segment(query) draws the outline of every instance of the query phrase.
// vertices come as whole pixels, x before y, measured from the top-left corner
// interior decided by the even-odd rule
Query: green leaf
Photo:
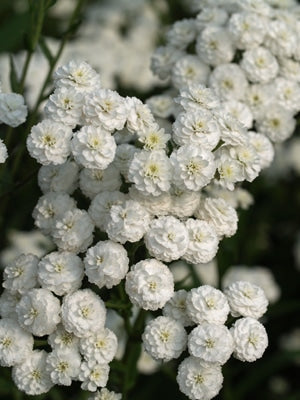
[[[50,64],[51,65],[54,60],[54,58],[43,36],[41,36],[39,40],[39,43],[40,47],[43,52],[45,56],[48,60]]]
[[[10,80],[11,88],[13,92],[18,92],[19,90],[19,83],[16,70],[15,67],[12,55],[10,53],[9,57],[10,63]]]
[[[34,51],[38,43],[42,28],[46,9],[45,6],[46,0],[37,0],[33,1],[30,1],[30,15],[31,19],[29,35],[30,51]]]

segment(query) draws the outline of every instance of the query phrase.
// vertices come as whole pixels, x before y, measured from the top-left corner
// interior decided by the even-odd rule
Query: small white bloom
[[[0,140],[0,163],[4,163],[6,160],[8,156],[7,148],[5,144],[1,138]]]
[[[122,396],[123,395],[112,391],[108,391],[106,388],[103,388],[99,391],[98,391],[86,400],[121,400]]]
[[[21,295],[17,292],[13,294],[9,291],[11,290],[4,289],[0,297],[0,315],[2,318],[6,318],[17,319],[16,309],[16,305],[17,305],[21,297]]]
[[[48,192],[59,192],[63,193],[72,194],[77,187],[78,173],[79,169],[77,164],[73,161],[67,161],[66,163],[59,165],[44,165],[40,167],[38,174],[38,183],[40,188],[44,194]]]
[[[24,98],[21,94],[13,93],[0,93],[0,122],[4,123],[12,127],[16,127],[25,122],[28,112],[27,107],[24,103]]]
[[[53,350],[58,349],[63,351],[67,350],[71,350],[75,352],[78,352],[79,348],[79,338],[77,337],[72,333],[65,330],[62,324],[59,324],[54,332],[48,336],[48,342],[52,348]]]
[[[103,170],[99,169],[91,169],[83,168],[80,173],[80,177],[79,184],[81,190],[84,195],[92,199],[100,192],[108,191],[112,192],[118,190],[121,186],[121,177],[119,172],[117,168],[111,163],[107,168]]]
[[[201,84],[206,85],[210,70],[208,65],[199,60],[199,57],[192,55],[186,55],[177,61],[172,69],[172,81],[175,87],[180,90],[185,88],[189,84]]]
[[[116,336],[113,331],[106,328],[103,328],[92,335],[80,339],[80,351],[86,361],[96,362],[102,364],[107,364],[112,361],[116,354],[118,345],[118,341]]]
[[[243,58],[240,64],[242,69],[245,71],[247,77],[251,82],[258,83],[265,83],[269,82],[274,78],[275,78],[279,70],[279,66],[276,59],[269,50],[263,47],[257,47],[253,49],[248,50],[243,53]]]
[[[80,370],[81,360],[80,354],[73,349],[69,350],[56,349],[48,354],[46,362],[46,370],[50,375],[52,382],[59,385],[70,386],[72,382],[72,380],[77,378]]]
[[[184,326],[188,326],[193,325],[193,323],[187,314],[186,309],[186,303],[187,291],[183,289],[182,289],[175,292],[174,293],[172,297],[165,305],[162,311],[164,316],[169,317],[178,322],[182,325]]]
[[[98,387],[105,387],[107,383],[108,379],[109,371],[109,364],[100,364],[96,362],[88,361],[90,362],[82,362],[79,375],[79,380],[82,381],[81,388],[84,390],[92,391],[96,391]]]
[[[193,111],[201,109],[206,109],[211,110],[219,106],[220,104],[219,100],[214,91],[211,89],[199,84],[188,84],[186,88],[181,90],[179,97],[175,98],[175,102],[180,104],[186,111]]]
[[[128,98],[127,96],[126,101],[126,106],[128,110],[127,123],[127,127],[130,132],[139,132],[139,133],[143,132],[148,128],[155,123],[154,118],[148,105],[144,104],[138,99],[134,97]]]
[[[140,133],[136,133],[138,134],[138,139],[143,145],[144,150],[151,151],[165,150],[167,143],[171,136],[169,134],[165,133],[164,129],[159,127],[159,125],[155,123],[156,124],[152,125],[144,131]]]
[[[75,60],[71,60],[70,62],[58,68],[54,74],[54,81],[55,87],[70,87],[74,89],[79,92],[90,92],[95,90],[100,87],[100,82],[99,75],[92,68],[89,64],[83,61]]]
[[[175,186],[171,187],[171,204],[169,208],[169,213],[177,218],[182,219],[192,216],[198,207],[200,202],[201,196],[200,192],[190,191],[180,189]]]
[[[228,28],[231,35],[237,48],[243,50],[247,50],[258,46],[262,44],[267,31],[269,27],[264,18],[256,14],[247,12],[240,13],[236,13],[232,14],[228,24]]]
[[[161,79],[165,79],[169,77],[173,66],[176,62],[178,60],[184,55],[182,51],[171,46],[161,46],[156,48],[151,58],[151,71]]]
[[[149,107],[154,116],[162,118],[167,118],[171,116],[174,112],[174,106],[175,108],[174,102],[172,97],[167,94],[160,94],[149,97],[146,101],[146,103]]]
[[[172,46],[179,49],[186,49],[187,45],[194,41],[196,35],[195,22],[193,19],[182,19],[182,20],[175,22],[169,30],[166,35],[168,45]]]

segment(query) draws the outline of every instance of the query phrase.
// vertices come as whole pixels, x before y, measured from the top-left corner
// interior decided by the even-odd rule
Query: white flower
[[[4,283],[1,285],[12,293],[16,293],[17,292],[21,294],[25,293],[29,290],[37,286],[37,266],[39,261],[38,257],[32,254],[22,254],[7,266],[5,268],[3,274]]]
[[[44,110],[46,117],[52,120],[63,124],[69,126],[73,129],[81,122],[81,118],[83,102],[83,95],[71,87],[64,87],[64,86],[56,89],[47,102]]]
[[[55,87],[70,87],[75,88],[76,91],[81,92],[90,92],[95,90],[100,87],[100,82],[99,75],[93,70],[89,64],[83,61],[71,60],[70,62],[58,68],[54,74],[54,81]]]
[[[160,94],[149,97],[146,101],[147,106],[148,105],[154,116],[162,118],[167,118],[173,114],[174,110],[174,105],[173,98],[167,94]]]
[[[260,16],[256,14],[247,12],[240,13],[236,13],[232,14],[228,24],[228,28],[235,45],[238,49],[247,50],[258,46],[262,44],[267,31],[269,28],[269,24]]]
[[[168,191],[170,187],[170,182],[172,174],[170,161],[164,151],[159,150],[150,152],[143,150],[135,154],[130,164],[128,174],[128,179],[135,183],[136,188],[146,195],[149,194],[157,196],[164,192]]]
[[[237,146],[233,147],[229,150],[233,159],[237,159],[241,163],[244,177],[247,181],[252,182],[258,175],[261,169],[260,164],[260,159],[257,153],[255,148],[249,143],[246,145]]]
[[[180,219],[184,219],[188,217],[192,216],[198,207],[200,202],[201,196],[200,192],[190,191],[178,189],[177,187],[173,186],[171,189],[171,204],[169,208],[169,213],[176,217]]]
[[[165,79],[169,77],[171,73],[172,68],[176,61],[180,59],[183,55],[182,51],[171,46],[161,46],[156,48],[151,58],[151,69],[155,75],[156,75],[161,79]]]
[[[208,65],[200,61],[198,57],[193,55],[185,55],[177,61],[172,69],[172,81],[174,86],[179,89],[183,89],[189,84],[201,84],[206,85],[207,81],[210,71]]]
[[[146,233],[145,238],[145,244],[151,256],[163,261],[168,262],[179,258],[187,251],[189,239],[188,236],[188,232],[183,223],[173,216],[164,216],[153,220],[150,225],[149,229]]]
[[[141,133],[137,132],[138,136],[138,139],[143,145],[144,150],[150,151],[165,150],[167,143],[171,136],[168,134],[166,134],[164,129],[159,127],[159,125],[155,123]]]
[[[27,359],[30,354],[33,348],[34,341],[32,335],[26,331],[21,328],[18,323],[14,319],[8,318],[4,318],[0,320],[0,365],[9,367],[20,363]]]
[[[138,99],[134,97],[126,97],[126,106],[128,110],[127,123],[127,127],[130,132],[140,132],[138,133],[144,132],[148,128],[155,123],[154,118],[148,105],[144,104]]]
[[[122,396],[123,395],[112,391],[108,391],[106,388],[103,388],[99,391],[98,391],[86,400],[121,400]]]
[[[113,331],[106,328],[102,328],[104,329],[99,330],[92,335],[80,339],[80,351],[86,361],[96,362],[102,364],[107,364],[112,361],[116,354],[118,345],[118,341],[116,336]]]
[[[144,375],[149,375],[153,374],[159,370],[161,362],[155,360],[145,351],[143,347],[142,347],[140,356],[137,363],[137,368],[138,372]]]
[[[209,78],[209,84],[212,89],[220,96],[222,100],[243,100],[248,87],[248,82],[245,75],[244,71],[238,65],[233,63],[228,64],[222,64],[216,67],[212,72]]]
[[[209,25],[204,29],[198,37],[196,43],[196,51],[202,62],[215,66],[229,62],[233,59],[234,55],[234,49],[233,44],[228,31],[220,27]]]
[[[232,191],[235,189],[235,183],[242,181],[246,178],[245,177],[243,165],[237,158],[234,153],[235,148],[231,146],[222,145],[215,153],[218,174],[218,178],[214,182],[219,185],[223,188]],[[213,197],[223,197],[221,196],[216,196],[216,193],[212,192]]]
[[[232,207],[224,200],[221,198],[216,199],[207,197],[200,204],[199,208],[195,214],[197,218],[202,219],[211,223],[214,227],[217,233],[220,237],[224,236],[229,237],[235,234],[237,230],[237,226],[238,218],[236,210]]]
[[[265,329],[263,325],[255,319],[248,317],[246,318],[241,318],[237,320],[230,330],[232,334],[235,348],[233,353],[234,357],[242,361],[252,362],[262,357],[263,354],[268,345],[268,337]]]
[[[108,222],[110,221],[110,211],[113,205],[120,205],[124,203],[127,197],[124,193],[117,191],[109,192],[105,191],[100,193],[94,197],[88,210],[88,212],[94,223],[101,231],[106,231]]]
[[[271,85],[267,84],[253,84],[248,87],[247,93],[246,91],[245,101],[250,108],[253,115],[254,119],[264,116],[265,111],[275,99],[274,94],[274,90],[271,89]]]
[[[25,122],[27,116],[28,110],[27,112],[27,107],[24,103],[24,98],[21,94],[13,93],[0,93],[0,122],[4,123],[12,127],[16,127]]]
[[[71,150],[70,146],[71,142],[71,138],[73,133],[70,127],[65,126],[63,123],[56,122],[49,119],[44,119],[43,121],[32,127],[31,131],[27,138],[27,147],[29,154],[41,164],[46,165],[53,164],[57,165],[66,162]]]
[[[68,195],[64,193],[49,192],[40,197],[33,211],[32,215],[34,219],[35,225],[45,234],[51,233],[57,218],[60,218],[66,211],[74,209],[76,206],[75,200]]]
[[[243,281],[237,281],[232,283],[229,287],[225,288],[224,292],[228,300],[229,306],[230,306],[231,314],[235,317],[241,316],[246,317],[250,317],[258,319],[267,311],[268,301],[263,290],[258,286],[249,282]]]
[[[121,186],[121,177],[119,172],[117,168],[111,163],[107,168],[103,170],[99,169],[91,169],[83,168],[80,173],[80,178],[79,185],[81,190],[83,194],[91,199],[93,199],[98,193],[106,191],[114,191],[118,190]]]
[[[299,62],[289,58],[281,58],[279,60],[278,59],[280,67],[279,74],[286,78],[289,79],[299,82],[300,80],[300,64]]]
[[[188,231],[189,238],[189,242],[188,247],[182,258],[189,262],[194,264],[201,263],[206,263],[212,260],[215,256],[218,250],[219,239],[217,234],[213,226],[208,222],[200,220],[190,218],[184,223]]]
[[[215,174],[216,166],[213,154],[209,151],[199,146],[195,146],[191,144],[182,146],[179,149],[172,152],[170,159],[173,169],[173,181],[176,186],[184,190],[189,190],[198,191],[209,183]]]
[[[48,342],[51,346],[53,350],[58,349],[63,351],[70,350],[74,351],[75,353],[78,352],[79,348],[79,338],[77,337],[72,333],[65,330],[62,324],[59,324],[54,332],[48,336]]]
[[[3,318],[8,318],[17,319],[16,309],[16,305],[17,305],[21,297],[21,295],[17,292],[13,294],[8,290],[4,289],[0,297],[0,316]]]
[[[181,324],[171,318],[163,316],[161,316],[151,320],[146,326],[143,335],[142,334],[143,345],[146,351],[156,360],[162,360],[166,362],[174,358],[178,358],[185,348],[187,341],[187,335],[185,330]]]
[[[50,375],[46,370],[46,365],[47,353],[43,350],[35,350],[31,353],[30,353],[22,363],[17,365],[13,367],[12,372],[12,378],[17,387],[20,391],[24,392],[29,395],[37,395],[45,393],[49,391],[54,385],[51,379]]]
[[[187,111],[193,111],[201,109],[206,109],[211,110],[219,106],[220,104],[219,100],[214,91],[211,89],[199,84],[188,84],[186,88],[180,91],[180,95],[174,99],[176,103],[178,103]]]
[[[48,354],[46,362],[46,370],[50,375],[51,379],[54,384],[69,386],[71,385],[73,379],[77,378],[80,370],[81,360],[80,354],[72,349],[73,350],[68,350],[56,349]]]
[[[75,291],[80,287],[84,275],[83,266],[81,259],[73,253],[67,252],[52,252],[41,259],[38,265],[38,280],[42,287],[50,290],[59,296],[61,296]]]
[[[81,210],[74,208],[73,210],[67,211],[56,219],[54,227],[52,233],[54,242],[55,242],[59,249],[76,253],[85,251],[92,242],[93,236],[94,225],[89,215],[85,210]]]
[[[202,361],[197,358],[190,356],[182,361],[178,368],[177,381],[178,382],[180,391],[186,395],[190,400],[209,400],[216,396],[222,388],[223,378],[220,366],[216,364],[209,364]]]
[[[293,56],[295,52],[295,48],[297,47],[298,38],[297,34],[293,28],[289,26],[287,22],[278,20],[273,20],[268,23],[267,30],[267,34],[264,43],[267,48],[271,51],[273,55],[280,57],[284,57],[288,58]]]
[[[249,131],[248,133],[250,141],[250,143],[255,149],[259,158],[259,161],[261,169],[268,168],[266,167],[270,166],[273,160],[274,156],[274,148],[270,140],[264,135],[260,133]]]
[[[276,93],[276,102],[286,110],[292,112],[296,114],[300,108],[300,85],[297,83],[295,81],[280,77],[279,77],[274,80],[275,89]]]
[[[67,161],[66,163],[59,165],[49,165],[41,166],[38,173],[38,182],[39,186],[43,193],[52,192],[60,192],[69,194],[73,193],[77,186],[78,173],[79,169],[77,164],[73,161]]]
[[[240,122],[233,115],[226,113],[221,112],[214,114],[217,120],[221,131],[221,139],[225,144],[234,146],[247,144],[248,142],[247,134],[247,130],[245,126]]]
[[[209,111],[204,109],[194,110],[194,113],[185,112],[187,113],[180,113],[177,117],[173,125],[173,134],[172,139],[179,145],[191,145],[200,146],[208,150],[213,150],[219,142],[220,136],[220,130],[217,122]]]
[[[164,316],[169,317],[178,322],[183,326],[188,326],[193,325],[193,323],[187,314],[186,309],[186,303],[187,291],[183,289],[182,289],[175,292],[174,293],[170,300],[166,303],[162,311]]]
[[[95,246],[89,248],[84,259],[85,271],[89,281],[95,284],[100,288],[104,286],[110,289],[111,288],[119,283],[125,276],[128,271],[129,265],[129,260],[127,256],[127,253],[123,246],[110,240],[98,242]]]
[[[249,107],[244,103],[240,101],[234,100],[229,100],[222,103],[222,107],[225,113],[231,114],[232,115],[242,124],[248,129],[252,128],[253,120],[253,115]]]
[[[128,180],[128,173],[130,164],[134,156],[134,154],[140,151],[138,148],[130,144],[124,143],[118,145],[116,150],[115,157],[113,163],[124,177],[127,182]]]
[[[230,310],[228,302],[226,296],[219,290],[212,287],[208,285],[204,285],[197,288],[193,288],[187,295],[186,304],[187,312],[192,321],[198,324],[205,322],[216,324],[224,324],[227,318],[228,314]]]
[[[7,148],[5,144],[1,138],[0,141],[0,163],[4,163],[8,156]]]
[[[232,336],[228,329],[225,325],[220,325],[205,323],[202,324],[193,329],[188,338],[188,345],[189,353],[193,356],[199,358],[204,361],[212,363],[217,363],[221,365],[225,364],[230,357],[234,349]]]
[[[60,322],[60,301],[47,289],[42,288],[38,289],[32,289],[23,295],[16,307],[16,310],[19,324],[26,330],[37,336],[43,336],[54,332],[58,323]]]
[[[202,0],[198,5],[194,5],[198,12],[198,6],[200,6],[201,11],[197,14],[196,19],[196,25],[199,31],[200,31],[208,25],[213,26],[224,26],[228,18],[228,15],[226,11],[220,7],[212,7],[207,0],[207,2]],[[224,4],[220,3],[221,2],[215,2],[216,6],[219,3],[224,7]]]
[[[155,259],[146,259],[148,260],[143,260],[132,266],[131,271],[127,274],[125,286],[126,291],[129,296],[132,303],[146,310],[151,310],[153,311],[163,307],[172,296],[174,291],[174,283],[172,274],[166,265]]]
[[[100,364],[93,361],[87,362],[82,362],[79,375],[79,380],[82,381],[81,388],[84,390],[92,391],[96,391],[98,387],[102,387],[106,386],[108,380],[109,370],[109,364]]]
[[[269,50],[263,47],[257,47],[253,49],[248,50],[243,53],[243,58],[240,64],[242,69],[245,71],[247,77],[251,82],[266,83],[271,81],[277,75],[279,68],[278,64],[275,58]]]
[[[193,19],[182,19],[182,20],[175,22],[166,34],[167,44],[174,47],[182,50],[186,48],[188,44],[194,41],[196,35],[195,22]]]
[[[108,236],[111,240],[119,242],[123,244],[127,241],[132,242],[136,242],[140,240],[144,235],[148,229],[151,217],[147,210],[136,201],[132,200],[127,200],[119,205],[111,205],[110,215],[106,230]]]
[[[116,144],[112,135],[107,131],[104,128],[92,126],[84,126],[74,135],[71,143],[72,153],[76,161],[87,168],[105,169],[114,159],[116,148]]]
[[[85,96],[85,103],[83,109],[85,124],[88,125],[99,126],[110,132],[117,130],[121,130],[124,126],[127,118],[127,111],[124,99],[115,91],[107,89],[100,89]]]
[[[137,189],[134,185],[129,188],[129,195],[131,199],[137,201],[144,207],[145,207],[150,214],[157,216],[165,215],[169,214],[171,205],[171,197],[169,192],[164,192],[157,196],[149,194],[145,194]]]
[[[83,289],[75,292],[64,297],[61,311],[62,317],[62,322],[66,330],[73,333],[79,337],[85,337],[89,336],[103,328],[105,323],[106,311],[104,303],[99,296],[89,289]]]

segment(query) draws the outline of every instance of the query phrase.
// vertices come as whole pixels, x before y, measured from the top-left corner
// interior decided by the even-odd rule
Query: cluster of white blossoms
[[[239,281],[231,284],[223,292],[209,285],[205,285],[192,289],[188,292],[183,289],[175,292],[163,308],[163,315],[152,320],[147,324],[142,337],[144,347],[147,353],[156,360],[167,361],[177,358],[187,349],[189,354],[181,363],[178,369],[177,380],[180,390],[192,400],[208,400],[216,396],[222,387],[223,379],[221,368],[229,359],[232,355],[239,360],[252,362],[262,356],[268,344],[268,338],[264,327],[258,320],[266,312],[268,301],[262,289],[254,284],[244,281]],[[229,314],[233,317],[239,317],[229,329],[225,324]],[[193,328],[186,331],[186,327]]]

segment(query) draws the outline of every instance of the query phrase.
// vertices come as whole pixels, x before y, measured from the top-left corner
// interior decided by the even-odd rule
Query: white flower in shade
[[[249,107],[244,103],[240,101],[234,100],[229,100],[224,102],[223,101],[222,105],[224,112],[232,115],[242,124],[247,128],[249,129],[252,127],[253,121],[253,115]]]
[[[192,216],[198,207],[200,202],[201,196],[200,192],[189,191],[185,190],[178,189],[177,187],[173,186],[171,189],[171,204],[169,208],[169,213],[177,218],[182,219]]]
[[[36,336],[42,336],[50,334],[54,332],[60,320],[60,301],[48,289],[41,288],[37,289],[32,289],[23,295],[16,307],[19,325]]]
[[[159,370],[160,368],[161,362],[155,360],[145,351],[143,347],[142,347],[140,356],[137,363],[137,368],[138,372],[144,375],[149,375],[153,374]]]
[[[228,31],[220,27],[214,26],[208,26],[204,29],[198,37],[196,43],[196,51],[202,62],[215,66],[229,62],[233,59],[234,55],[234,49],[233,44]]]
[[[199,146],[195,146],[191,144],[182,146],[179,149],[172,152],[170,159],[173,169],[173,183],[179,188],[185,190],[199,191],[201,189],[209,183],[215,174],[216,166],[213,154],[209,151]]]
[[[251,266],[237,265],[229,268],[225,273],[222,278],[222,287],[225,288],[229,286],[234,282],[239,281],[245,281],[250,282],[262,288],[269,302],[272,303],[276,302],[280,296],[280,289],[278,285],[275,280],[271,270],[265,267],[257,266]]]
[[[234,151],[234,147],[230,146],[222,145],[215,153],[218,174],[218,178],[213,181],[219,185],[223,188],[232,191],[235,189],[234,183],[244,181],[245,177],[243,165],[235,156]],[[215,197],[223,197],[221,196],[216,196],[215,193],[211,193]]]
[[[8,290],[4,289],[0,297],[0,316],[3,318],[8,318],[17,319],[16,309],[16,305],[17,305],[21,297],[21,295],[17,292],[13,294]]]
[[[208,364],[197,358],[190,356],[182,361],[178,369],[178,373],[176,379],[179,385],[179,390],[192,400],[209,400],[216,396],[222,388],[223,378],[220,365],[214,364]]]
[[[278,60],[280,66],[279,75],[281,75],[285,78],[299,82],[300,82],[300,64],[299,62],[292,59],[286,58],[281,58]]]
[[[268,25],[264,19],[260,16],[256,14],[247,12],[243,12],[241,13],[233,13],[229,21],[228,27],[230,34],[233,39],[234,43],[237,48],[242,50],[254,48],[262,44],[268,28]]]
[[[182,19],[182,20],[175,22],[169,30],[166,35],[167,44],[176,48],[182,49],[182,50],[186,48],[188,44],[194,41],[196,35],[196,31],[195,22],[193,19]]]
[[[206,323],[202,323],[202,324],[193,329],[188,338],[188,345],[189,353],[193,356],[199,358],[204,361],[212,363],[217,363],[221,365],[225,364],[230,357],[234,349],[233,343],[233,339],[230,332],[226,326]]]
[[[178,60],[184,55],[182,51],[171,46],[161,46],[156,48],[151,58],[151,69],[155,76],[156,75],[161,79],[165,79],[169,77],[173,66],[176,62]]]
[[[93,238],[94,225],[88,213],[84,210],[74,208],[73,210],[67,211],[58,218],[56,219],[54,227],[52,233],[54,242],[55,242],[59,249],[76,253],[85,251],[92,242]]]
[[[68,127],[62,123],[55,122],[49,119],[44,119],[43,121],[32,127],[30,134],[28,135],[26,144],[30,155],[34,158],[41,164],[45,165],[54,164],[56,165],[65,163],[71,151],[71,140],[73,132],[70,127]]]
[[[100,127],[90,126],[83,126],[74,136],[71,143],[72,153],[75,159],[75,161],[87,168],[104,169],[113,161],[116,149],[116,144],[114,139],[108,131]]]
[[[208,285],[204,285],[197,288],[191,289],[187,296],[186,300],[186,304],[187,312],[192,321],[198,324],[202,324],[204,322],[215,324],[224,324],[227,319],[230,310],[227,298],[221,291],[212,287]]]
[[[67,161],[66,163],[59,165],[49,165],[41,166],[38,173],[38,182],[39,186],[43,193],[52,192],[58,192],[70,194],[74,192],[77,187],[78,173],[79,169],[77,164],[73,161]]]
[[[208,197],[201,202],[199,207],[195,214],[196,218],[202,219],[211,223],[220,237],[224,236],[228,237],[232,236],[236,233],[237,229],[238,216],[236,210],[231,206],[222,198],[217,199]]]
[[[164,129],[159,127],[159,125],[155,123],[141,133],[137,132],[138,136],[138,139],[143,145],[144,150],[151,151],[163,150],[166,148],[168,140],[169,140],[171,136],[169,134],[165,133]]]
[[[21,294],[25,293],[29,290],[37,286],[37,266],[39,261],[38,257],[32,254],[22,254],[7,266],[5,268],[3,274],[4,283],[1,285],[12,293],[16,293],[17,292]]]
[[[7,148],[5,144],[1,138],[0,140],[0,163],[4,163],[6,160],[8,156]]]
[[[126,97],[126,106],[128,110],[127,123],[127,127],[130,132],[139,132],[139,133],[143,132],[154,124],[155,122],[154,118],[148,105],[144,104],[138,99],[134,97]]]
[[[119,283],[125,276],[128,271],[129,265],[129,260],[125,249],[121,244],[108,240],[98,242],[94,247],[89,248],[84,259],[85,271],[89,281],[96,284],[100,289],[104,286],[110,289],[111,288]]]
[[[271,89],[271,85],[267,84],[251,84],[248,89],[245,96],[245,102],[249,107],[253,115],[254,119],[256,119],[263,116],[266,110],[275,99],[274,90]]]
[[[257,319],[259,318],[267,311],[268,301],[263,290],[258,286],[249,282],[243,281],[236,281],[226,288],[224,292],[228,300],[229,306],[230,306],[231,314],[235,317],[241,316],[246,317],[251,317]]]
[[[12,378],[15,384],[20,391],[24,392],[29,395],[37,395],[45,393],[49,391],[54,385],[52,381],[49,373],[46,369],[46,363],[47,355],[46,351],[42,350],[35,350],[29,354],[23,362],[13,367],[12,372]]]
[[[216,118],[220,127],[221,133],[221,139],[225,144],[235,146],[240,145],[244,145],[248,143],[247,130],[245,126],[240,122],[232,115],[221,112],[215,114]]]
[[[223,26],[226,22],[228,18],[228,15],[226,11],[220,7],[214,7],[208,6],[208,2],[204,1],[205,2],[202,1],[203,5],[197,4],[199,5],[193,4],[193,9],[196,8],[195,12],[196,11],[200,11],[198,15],[197,13],[196,20],[196,25],[199,31],[203,30],[207,25],[218,26]],[[217,5],[218,3],[222,4],[219,2],[214,3]],[[222,6],[224,7],[223,3]]]
[[[243,58],[240,64],[242,69],[245,71],[247,77],[251,82],[258,83],[266,83],[271,81],[278,73],[279,67],[278,63],[276,59],[269,50],[263,47],[257,47],[253,49],[248,50],[243,53]]]
[[[4,123],[12,127],[16,127],[25,122],[28,112],[27,107],[24,103],[24,98],[21,94],[13,93],[0,93],[0,122]]]
[[[191,263],[195,264],[202,263],[206,263],[212,260],[215,256],[218,250],[219,239],[217,234],[213,226],[208,222],[201,220],[197,220],[190,218],[184,223],[188,231],[189,238],[189,242],[188,247],[182,258]]]
[[[69,126],[73,129],[80,123],[81,119],[82,112],[83,98],[82,94],[77,91],[71,87],[58,87],[54,92],[49,98],[45,106],[44,110],[46,117],[52,120],[63,124]]]
[[[95,225],[103,231],[106,231],[108,222],[110,221],[110,211],[113,205],[122,205],[128,197],[124,193],[117,191],[109,192],[105,191],[100,193],[94,197],[88,210],[88,212],[93,221]]]
[[[105,323],[106,311],[104,303],[99,296],[89,289],[83,289],[75,292],[64,297],[61,311],[62,317],[62,322],[66,330],[74,334],[79,337],[86,337],[91,335],[102,329]]]
[[[134,186],[129,187],[129,195],[131,199],[139,202],[142,206],[146,208],[149,213],[153,215],[160,216],[169,214],[171,205],[171,197],[169,192],[164,192],[157,196],[149,194],[144,194],[140,191]]]
[[[106,328],[104,328],[90,336],[86,337],[80,339],[80,352],[84,357],[86,361],[90,361],[95,362],[102,364],[107,364],[111,362],[115,356],[116,352],[117,352],[118,342],[117,338],[113,331]]]
[[[200,61],[198,57],[193,55],[185,55],[177,61],[172,69],[172,81],[175,87],[179,89],[183,89],[189,84],[201,84],[206,85],[207,81],[210,71],[209,66],[201,61]]]
[[[96,391],[98,387],[105,387],[108,381],[109,369],[110,369],[108,364],[100,364],[94,361],[84,362],[86,361],[82,362],[80,369],[79,380],[82,382],[81,387],[84,390],[92,391]]]
[[[222,100],[240,100],[244,99],[246,92],[248,88],[248,82],[245,75],[244,71],[238,65],[233,63],[227,64],[222,64],[216,67],[212,72],[209,78],[209,84],[210,86]]]
[[[174,102],[172,97],[167,94],[159,94],[150,97],[146,100],[146,104],[148,105],[154,116],[162,118],[167,118],[171,116],[173,114],[174,110]]]
[[[279,77],[274,80],[275,91],[276,93],[276,102],[286,110],[292,112],[296,114],[300,108],[300,85],[297,83],[295,81],[280,77]]]
[[[264,135],[260,133],[250,131],[248,132],[250,144],[253,146],[259,158],[259,162],[261,170],[262,169],[267,168],[272,162],[274,158],[274,155],[275,151],[273,146],[270,140]]]
[[[130,164],[134,156],[134,154],[140,151],[140,149],[139,149],[133,145],[125,143],[121,144],[120,143],[117,147],[113,164],[120,172],[124,177],[127,182],[128,180],[128,173]]]
[[[208,150],[213,150],[219,142],[220,136],[220,130],[217,122],[209,111],[204,109],[194,110],[194,113],[180,113],[177,117],[173,125],[173,140],[179,145],[191,145],[200,146]]]
[[[112,132],[115,130],[120,130],[124,127],[127,117],[127,111],[124,99],[115,91],[107,89],[101,89],[89,94],[85,98],[85,103],[83,109],[85,124],[88,125],[98,126],[102,127],[106,130]]]
[[[187,250],[189,241],[188,232],[184,224],[176,218],[172,216],[162,216],[152,221],[144,239],[145,240],[145,244],[151,256],[166,262],[179,259]]]
[[[91,169],[83,168],[80,173],[80,178],[79,185],[81,190],[83,194],[91,199],[93,199],[98,193],[106,191],[114,191],[118,190],[121,186],[121,177],[119,172],[117,168],[111,163],[107,168],[103,170],[99,169]]]
[[[135,184],[136,188],[146,195],[149,194],[157,196],[164,192],[168,191],[170,187],[170,182],[172,174],[170,161],[164,151],[160,150],[150,152],[143,150],[135,154],[130,164],[128,174],[128,179]]]
[[[186,88],[181,90],[179,96],[173,100],[178,103],[187,111],[193,111],[201,109],[206,109],[211,110],[219,106],[220,104],[219,100],[214,91],[211,89],[199,84],[188,84]]]
[[[123,244],[127,241],[132,242],[136,242],[140,240],[144,235],[147,232],[151,218],[151,217],[148,211],[136,201],[132,200],[126,200],[125,202],[119,205],[111,205],[110,215],[106,230],[109,238],[114,241],[119,242]]]
[[[71,60],[70,62],[58,68],[54,74],[54,83],[55,87],[70,87],[74,88],[77,92],[89,92],[94,91],[98,88],[100,88],[100,82],[99,75],[92,68],[87,62],[83,61],[75,60]]]
[[[77,379],[80,370],[81,360],[80,354],[73,349],[69,350],[56,349],[49,353],[46,360],[46,370],[50,375],[52,382],[59,385],[70,386],[72,383],[72,379]]]
[[[232,158],[237,160],[241,163],[244,177],[247,181],[252,182],[258,175],[261,170],[260,159],[257,153],[255,148],[249,143],[246,145],[231,147],[230,151]]]
[[[54,332],[48,336],[48,342],[52,348],[53,350],[58,349],[64,351],[71,350],[75,352],[75,353],[78,352],[79,348],[79,338],[77,337],[72,333],[65,330],[62,324],[59,324]]]
[[[296,121],[291,112],[284,109],[277,104],[274,104],[264,110],[264,114],[260,115],[256,122],[256,127],[259,132],[266,135],[272,142],[280,142],[284,141],[292,135],[295,129]]]
[[[254,13],[256,17],[257,16],[269,17],[272,15],[272,11],[273,11],[271,7],[268,3],[269,3],[269,0],[268,1],[258,0],[237,0],[235,3],[241,11],[245,11],[248,13]]]
[[[18,364],[24,361],[30,354],[32,352],[34,340],[31,334],[21,328],[18,323],[14,319],[8,318],[4,318],[0,320],[0,365],[8,367]]]
[[[126,291],[129,296],[132,303],[146,310],[151,310],[153,311],[163,307],[172,296],[174,291],[174,283],[172,274],[166,265],[155,259],[146,259],[148,260],[143,260],[132,266],[131,271],[127,274],[125,286]]]
[[[57,218],[60,218],[66,211],[74,209],[76,206],[75,200],[68,195],[64,193],[48,192],[43,196],[39,198],[38,202],[35,207],[32,214],[36,226],[45,234],[51,233]]]
[[[123,395],[112,391],[107,390],[106,388],[103,388],[99,391],[98,391],[87,399],[88,400],[121,400],[122,396]]]
[[[193,325],[193,323],[187,314],[186,309],[186,303],[187,291],[183,289],[176,291],[171,298],[165,305],[162,311],[164,316],[171,318],[176,321],[180,323],[183,326],[188,326]]]
[[[237,320],[230,330],[233,337],[234,343],[234,357],[242,361],[252,362],[262,357],[263,354],[268,345],[268,337],[265,329],[263,325],[255,319],[249,317],[245,318],[241,318]]]
[[[84,275],[83,264],[80,258],[73,253],[69,252],[52,252],[41,259],[38,266],[38,280],[42,287],[50,290],[59,296],[61,296],[75,291],[80,287]]]
[[[187,335],[183,326],[178,322],[171,318],[165,316],[161,316],[151,320],[146,326],[143,335],[142,334],[143,345],[147,353],[156,360],[162,360],[166,362],[172,359],[179,357],[186,347],[187,339]]]
[[[264,43],[266,47],[270,50],[273,55],[283,58],[289,58],[293,56],[295,52],[295,48],[297,47],[298,37],[295,31],[292,26],[289,26],[289,23],[282,20],[273,20],[268,23],[267,28],[267,34]]]

